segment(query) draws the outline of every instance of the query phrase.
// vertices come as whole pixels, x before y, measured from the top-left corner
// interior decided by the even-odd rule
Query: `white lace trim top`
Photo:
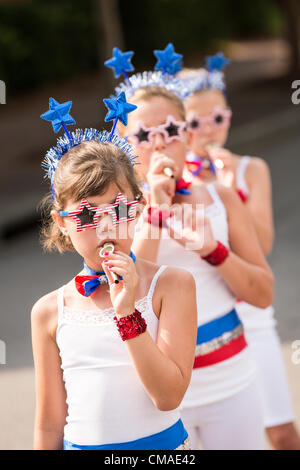
[[[64,431],[64,438],[73,443],[81,445],[98,445],[123,442],[139,439],[162,431],[176,423],[180,417],[178,410],[167,411],[163,412],[157,409],[144,389],[133,365],[125,344],[120,337],[113,319],[115,315],[113,308],[102,310],[78,310],[64,305],[64,285],[58,290],[58,325],[56,335],[56,339],[61,359],[61,363],[67,396],[68,414]],[[136,301],[135,306],[143,315],[147,323],[147,330],[155,342],[157,337],[158,321],[152,307],[152,297],[158,277],[167,266],[161,266],[153,278],[147,295],[143,298]]]

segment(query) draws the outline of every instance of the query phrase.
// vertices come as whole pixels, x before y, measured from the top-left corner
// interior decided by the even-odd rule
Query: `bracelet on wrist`
[[[122,340],[125,341],[133,338],[145,332],[147,327],[146,321],[145,320],[137,309],[133,313],[124,317],[117,318],[115,315],[114,320],[116,324],[120,335]]]
[[[226,259],[229,253],[229,252],[228,248],[218,241],[217,243],[217,247],[210,253],[206,256],[200,257],[210,264],[214,266],[217,266],[223,263]]]
[[[152,207],[150,206],[147,211],[147,219],[148,223],[149,223],[160,228],[165,227],[166,225],[166,221],[171,215],[169,210],[163,210],[158,207]]]

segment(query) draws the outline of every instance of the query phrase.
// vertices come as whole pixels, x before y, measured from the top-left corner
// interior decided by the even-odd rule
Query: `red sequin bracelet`
[[[202,258],[210,264],[216,266],[222,264],[228,256],[229,252],[228,248],[218,241],[216,249],[206,256],[202,257]]]
[[[147,219],[148,223],[149,223],[158,227],[161,228],[166,226],[166,221],[170,216],[170,211],[166,210],[163,210],[158,207],[152,207],[150,206],[147,211],[148,217]]]
[[[146,322],[139,311],[135,309],[134,313],[120,318],[114,317],[114,321],[115,321],[122,340],[125,341],[133,338],[145,332],[147,326]]]

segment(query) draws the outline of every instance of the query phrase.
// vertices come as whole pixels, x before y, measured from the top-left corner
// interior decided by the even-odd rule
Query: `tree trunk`
[[[298,0],[277,0],[286,21],[286,37],[290,47],[291,56],[290,69],[291,75],[300,70],[300,10]]]
[[[119,0],[95,0],[95,8],[98,26],[98,40],[99,64],[101,69],[103,62],[111,57],[113,48],[117,46],[122,50],[124,48],[124,44],[122,28],[119,11]]]

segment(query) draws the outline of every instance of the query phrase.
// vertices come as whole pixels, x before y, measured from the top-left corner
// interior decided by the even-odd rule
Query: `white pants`
[[[264,449],[264,430],[262,404],[259,390],[256,382],[235,395],[212,404],[191,408],[186,408],[181,411],[182,415],[182,419],[189,436],[192,450],[199,450],[199,440],[204,450],[260,450]]]

